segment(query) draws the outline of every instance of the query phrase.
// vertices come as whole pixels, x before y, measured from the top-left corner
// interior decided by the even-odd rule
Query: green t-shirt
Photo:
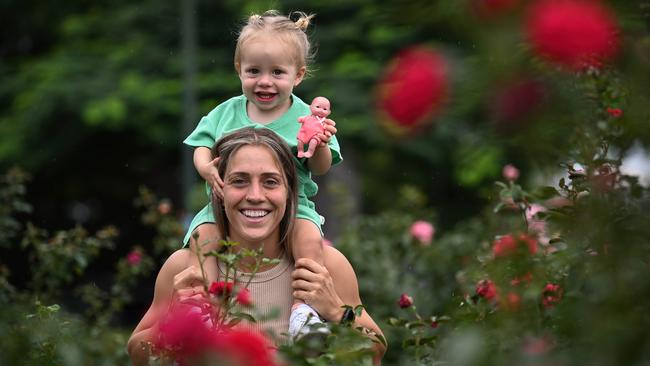
[[[307,165],[307,159],[297,157],[297,134],[301,126],[297,121],[299,117],[311,114],[309,106],[296,96],[292,94],[292,103],[288,111],[276,120],[264,125],[251,121],[247,114],[246,106],[247,100],[243,94],[223,102],[202,118],[193,132],[184,140],[185,144],[194,147],[203,147],[212,148],[215,142],[226,134],[243,127],[268,128],[276,133],[285,140],[292,150],[299,180],[298,189],[298,218],[304,218],[314,222],[320,228],[322,220],[315,210],[315,205],[308,199],[317,193],[318,187],[312,178]],[[208,222],[214,222],[211,206],[209,203],[194,217],[183,242],[188,243],[190,235],[198,225]],[[330,140],[329,145],[332,155],[332,165],[340,163],[342,159],[338,142],[334,135]]]

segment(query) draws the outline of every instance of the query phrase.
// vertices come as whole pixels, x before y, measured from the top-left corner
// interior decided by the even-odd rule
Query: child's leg
[[[292,253],[295,260],[302,258],[308,258],[313,260],[324,266],[323,249],[323,242],[320,230],[314,223],[306,219],[302,219],[298,218],[295,223],[293,235]],[[317,312],[312,308],[301,300],[294,298],[291,310],[289,329],[289,334],[292,339],[300,335],[306,334],[310,332],[327,332],[327,328],[324,325]]]
[[[203,223],[196,228],[192,234],[189,243],[190,250],[195,254],[192,258],[190,264],[200,267],[200,263],[198,253],[200,252],[205,259],[203,262],[203,268],[209,281],[215,281],[218,277],[218,271],[216,259],[213,257],[204,257],[205,254],[209,252],[220,248],[221,235],[216,224],[212,223]]]

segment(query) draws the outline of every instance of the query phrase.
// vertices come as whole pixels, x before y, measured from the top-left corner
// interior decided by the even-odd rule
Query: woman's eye
[[[265,181],[264,184],[269,187],[275,187],[279,185],[280,184],[279,181],[278,181],[274,179],[269,179]]]
[[[230,179],[229,182],[232,185],[236,186],[240,186],[246,184],[246,182],[244,179],[238,178],[233,178],[235,179]]]

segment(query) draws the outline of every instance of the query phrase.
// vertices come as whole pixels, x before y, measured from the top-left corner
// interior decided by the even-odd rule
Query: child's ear
[[[294,87],[300,84],[302,81],[305,75],[306,71],[306,67],[304,66],[302,66],[297,72],[295,81],[294,83]]]
[[[241,67],[240,63],[236,62],[234,65],[236,71],[239,76],[241,73]]]

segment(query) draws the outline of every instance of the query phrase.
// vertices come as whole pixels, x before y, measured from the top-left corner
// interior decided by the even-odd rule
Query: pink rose
[[[127,262],[132,266],[136,266],[141,263],[142,257],[142,253],[137,249],[133,249],[127,256]]]
[[[516,181],[519,177],[520,172],[519,171],[515,166],[511,164],[508,164],[504,166],[502,170],[502,174],[505,179],[509,181]]]
[[[428,245],[430,244],[435,233],[435,228],[431,223],[422,220],[418,220],[411,225],[410,230],[410,235],[424,245]]]
[[[398,302],[400,308],[407,308],[413,305],[413,298],[405,293],[403,293],[400,297],[400,298]]]

